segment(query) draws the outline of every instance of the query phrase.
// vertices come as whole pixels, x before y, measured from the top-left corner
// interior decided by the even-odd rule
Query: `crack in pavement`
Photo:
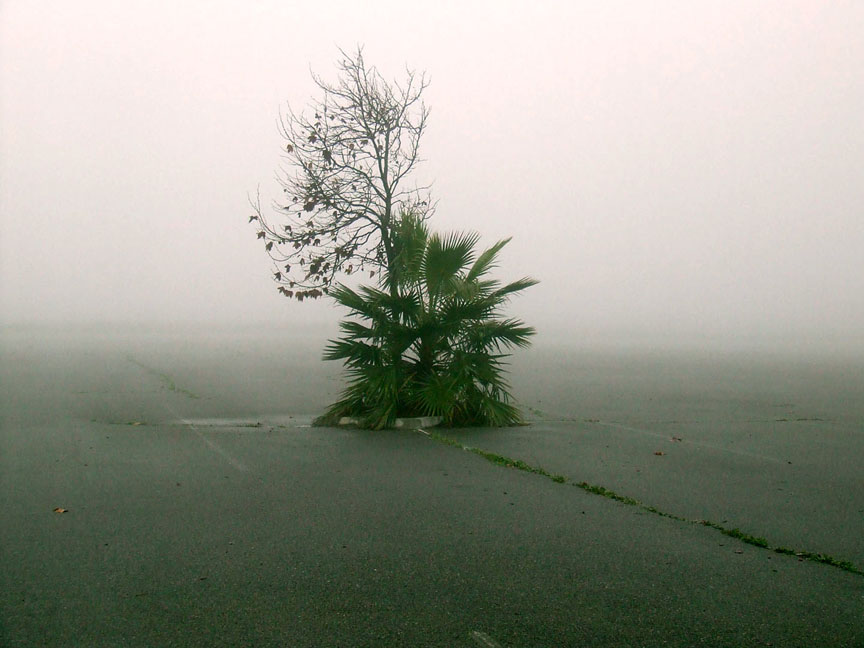
[[[748,544],[780,554],[794,556],[801,560],[806,560],[832,566],[857,575],[864,576],[864,571],[850,561],[836,558],[826,554],[792,549],[787,547],[770,545],[766,539],[748,534],[736,528],[729,528],[710,520],[690,519],[666,512],[631,497],[619,494],[602,486],[589,484],[585,482],[576,482],[562,475],[552,474],[540,467],[530,465],[521,460],[504,456],[475,447],[465,445],[454,438],[420,429],[417,430],[432,440],[476,454],[496,465],[513,468],[545,477],[557,483],[577,487],[587,492],[670,519],[690,524],[696,524],[712,528],[727,536]]]
[[[165,400],[162,404],[174,417],[193,430],[198,437],[215,453],[222,457],[225,461],[238,471],[245,472],[249,470],[247,466],[203,434],[201,430],[189,420],[182,416]],[[188,390],[177,387],[172,378],[168,375],[141,363],[129,355],[127,360],[157,378],[171,391],[193,399],[200,399],[198,395]]]

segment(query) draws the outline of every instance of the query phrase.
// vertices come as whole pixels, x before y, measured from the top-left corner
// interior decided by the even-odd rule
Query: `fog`
[[[327,302],[297,303],[280,296],[270,278],[270,261],[248,220],[248,192],[274,197],[281,142],[275,120],[287,103],[300,108],[316,94],[309,70],[333,80],[339,49],[364,44],[366,60],[394,79],[408,66],[428,73],[432,83],[425,95],[432,112],[418,179],[433,181],[438,207],[432,227],[476,229],[487,243],[513,235],[498,272],[503,280],[529,274],[542,281],[512,303],[512,313],[539,328],[538,342],[562,338],[584,342],[754,346],[851,350],[864,348],[864,119],[864,3],[771,1],[565,2],[89,2],[4,2],[0,8],[0,320],[4,324],[162,323],[277,326],[336,322],[341,313]]]

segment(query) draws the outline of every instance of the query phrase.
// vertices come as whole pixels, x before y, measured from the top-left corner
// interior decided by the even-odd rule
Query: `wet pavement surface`
[[[310,418],[331,399],[339,385],[308,356],[291,357],[292,375],[248,349],[240,361],[234,356],[117,342],[112,346],[41,344],[28,338],[3,342],[0,407],[0,646],[864,646],[864,576],[744,544],[709,528],[651,514],[537,475],[501,466],[413,431],[370,432],[309,427]],[[813,420],[788,420],[757,403],[728,417],[679,409],[677,424],[662,403],[649,410],[575,401],[593,393],[589,384],[572,401],[534,385],[531,426],[501,430],[436,430],[468,445],[522,460],[573,480],[595,483],[682,517],[709,519],[786,546],[834,555],[862,565],[863,487],[855,467],[863,440],[855,409],[808,405]]]

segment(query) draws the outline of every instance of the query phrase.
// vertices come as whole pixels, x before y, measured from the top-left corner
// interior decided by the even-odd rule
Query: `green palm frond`
[[[348,365],[363,366],[377,366],[381,364],[383,360],[382,350],[380,346],[356,340],[343,340],[330,341],[325,348],[324,355],[324,360],[344,360]]]
[[[423,256],[422,267],[425,283],[425,288],[429,295],[434,298],[445,288],[453,283],[461,271],[473,261],[473,248],[480,236],[475,233],[451,233],[444,238],[434,233],[429,239]]]
[[[502,298],[526,289],[539,283],[538,280],[528,277],[524,277],[493,291],[491,294],[497,297]]]
[[[350,383],[328,412],[328,416],[351,416],[361,419],[366,427],[377,429],[391,425],[396,416],[437,415],[448,425],[509,425],[522,421],[516,407],[511,404],[505,374],[506,350],[527,346],[535,330],[517,319],[503,319],[498,309],[514,294],[538,283],[528,276],[503,286],[486,276],[496,265],[497,255],[510,239],[501,240],[474,258],[478,235],[473,233],[453,233],[443,236],[429,233],[423,222],[408,214],[403,216],[392,244],[397,253],[397,262],[378,287],[364,285],[355,290],[339,285],[331,291],[337,302],[350,310],[349,319],[340,324],[341,337],[325,347],[325,358],[344,361]]]
[[[412,214],[403,214],[397,232],[397,236],[394,241],[395,265],[400,275],[400,285],[407,285],[418,282],[421,277],[423,253],[428,242],[429,234],[424,222]]]
[[[497,305],[494,301],[487,298],[482,298],[471,300],[449,300],[442,304],[440,310],[440,315],[438,319],[443,325],[454,324],[461,327],[467,323],[476,320],[483,320],[493,316]]]
[[[455,404],[454,399],[456,393],[454,389],[455,382],[451,376],[434,373],[425,378],[425,382],[418,383],[416,391],[416,399],[423,414],[427,416],[441,416],[448,419],[451,415]]]
[[[530,344],[530,337],[536,333],[535,329],[516,319],[508,319],[506,320],[493,320],[478,323],[470,329],[467,336],[471,341],[474,347],[480,349],[494,349],[499,351],[503,348],[526,347]]]
[[[360,295],[346,286],[342,285],[337,285],[330,289],[329,295],[339,304],[346,307],[353,313],[364,315],[369,306]]]
[[[343,320],[339,325],[341,331],[346,335],[348,339],[355,340],[373,339],[380,336],[380,330],[376,327],[370,327],[362,324],[354,320]]]
[[[511,404],[499,394],[492,395],[484,394],[479,398],[479,406],[480,412],[478,418],[488,421],[488,425],[498,427],[511,425],[515,425],[522,422],[522,418],[517,408]]]
[[[479,255],[466,276],[466,281],[473,281],[483,276],[496,266],[496,258],[501,249],[511,241],[512,237],[499,241]]]

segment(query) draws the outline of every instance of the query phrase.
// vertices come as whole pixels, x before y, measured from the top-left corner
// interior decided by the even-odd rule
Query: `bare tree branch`
[[[280,292],[297,300],[325,295],[337,277],[368,269],[370,276],[390,276],[382,270],[393,269],[395,228],[404,213],[413,213],[425,220],[435,210],[428,186],[409,186],[406,179],[421,161],[418,149],[430,114],[421,98],[429,83],[425,76],[407,68],[403,82],[388,83],[374,67],[367,67],[361,48],[350,54],[340,50],[339,79],[333,84],[312,73],[312,79],[323,94],[299,114],[288,107],[277,123],[283,142],[283,163],[276,177],[283,191],[283,200],[274,201],[267,215],[261,208],[259,195],[250,200],[258,233],[275,264],[274,275]]]

